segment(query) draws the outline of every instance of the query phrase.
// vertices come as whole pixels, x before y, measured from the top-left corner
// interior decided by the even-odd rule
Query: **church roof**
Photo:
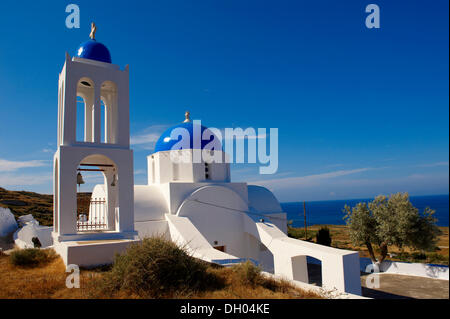
[[[154,152],[166,151],[182,149],[203,149],[211,142],[216,139],[217,143],[209,145],[210,148],[213,145],[218,145],[218,147],[214,147],[212,149],[218,150],[219,147],[220,151],[222,148],[221,142],[218,138],[211,130],[204,126],[199,124],[194,124],[188,119],[184,122],[173,126],[168,129],[161,135],[156,143]],[[182,144],[175,145],[179,142],[185,137],[186,132],[190,135],[186,137],[186,140],[189,136],[189,145],[180,145]],[[171,134],[178,137],[174,139],[171,138]],[[201,139],[203,135],[206,139]],[[194,145],[194,138],[196,142]],[[206,131],[205,135],[202,134]]]
[[[106,46],[101,43],[96,41],[94,38],[85,42],[80,45],[77,51],[77,57],[94,60],[109,63],[111,63],[111,56],[109,51]]]
[[[97,28],[93,21],[91,24],[91,32],[89,36],[91,39],[85,42],[80,45],[77,51],[77,57],[94,60],[103,62],[107,63],[111,63],[111,56],[109,51],[106,46],[99,42],[95,41],[95,35]]]

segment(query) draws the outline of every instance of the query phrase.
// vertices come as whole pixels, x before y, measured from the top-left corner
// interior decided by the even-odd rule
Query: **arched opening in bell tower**
[[[119,206],[118,193],[119,195],[119,185],[118,170],[114,162],[104,155],[90,155],[82,160],[77,167],[77,233],[113,231],[116,229],[116,212]]]
[[[84,77],[78,81],[76,94],[77,98],[76,105],[76,141],[93,142],[93,120],[95,92],[94,83],[90,78]]]
[[[101,137],[100,139],[101,143],[108,143],[107,138],[107,133],[108,135],[107,129],[107,125],[106,127],[107,121],[107,117],[108,113],[107,111],[107,107],[103,99],[101,99],[101,116],[100,114],[101,120]]]
[[[117,143],[118,139],[118,121],[117,90],[117,86],[114,82],[110,81],[104,81],[101,86],[101,97],[103,114],[102,115],[102,139],[101,139],[103,143]]]
[[[76,141],[84,141],[85,137],[85,129],[84,125],[85,117],[85,101],[81,96],[77,96],[76,107]]]

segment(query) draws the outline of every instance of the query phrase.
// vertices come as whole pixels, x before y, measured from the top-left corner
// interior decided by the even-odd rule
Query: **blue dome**
[[[111,58],[110,53],[106,46],[101,43],[91,39],[87,41],[80,45],[77,51],[77,56],[81,58],[89,59],[109,63],[111,63]]]
[[[215,139],[219,142],[221,150],[221,142],[213,132],[206,127],[202,125],[200,125],[201,129],[199,131],[196,127],[196,136],[194,136],[194,124],[191,122],[184,122],[168,129],[162,134],[156,143],[154,152],[167,151],[172,150],[183,149],[183,146],[178,145],[174,148],[175,144],[182,140],[184,135],[179,134],[180,132],[175,131],[174,134],[179,136],[175,139],[171,139],[171,134],[173,130],[179,128],[187,130],[189,134],[190,139],[189,143],[189,147],[184,148],[187,149],[204,149],[209,143]],[[204,131],[208,131],[211,135],[209,139],[203,140],[201,139]],[[200,145],[194,145],[194,138],[199,141],[201,141]],[[199,126],[199,124],[195,125]]]

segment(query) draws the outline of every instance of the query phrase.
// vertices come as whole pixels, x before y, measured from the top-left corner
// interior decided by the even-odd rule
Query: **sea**
[[[369,202],[373,200],[373,198],[368,199],[329,200],[325,201],[306,201],[306,218],[308,226],[320,224],[337,225],[345,225],[343,209],[345,205],[352,207],[361,202]],[[427,206],[436,211],[433,217],[437,218],[437,226],[449,226],[449,194],[445,195],[410,196],[411,203],[422,213]],[[293,221],[293,227],[303,227],[304,225],[303,202],[287,202],[281,204],[283,211],[287,213],[287,219]]]

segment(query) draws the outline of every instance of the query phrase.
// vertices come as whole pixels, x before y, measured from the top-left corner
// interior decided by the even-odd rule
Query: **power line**
[[[256,213],[248,211],[242,210],[237,209],[220,205],[210,203],[201,201],[197,199],[193,200],[188,199],[187,201],[195,202],[198,203],[215,207],[224,209],[241,213],[244,213],[257,216],[265,217],[269,219],[276,219],[285,221],[302,222],[304,221],[304,219],[286,218],[286,219],[263,214],[261,213]],[[279,212],[282,213],[286,213],[287,215],[287,212]],[[328,212],[331,213],[331,212],[332,211]],[[278,213],[273,213],[276,214]]]
[[[272,219],[287,220],[282,218],[261,214],[260,214],[248,211],[242,210],[237,209],[229,207],[219,205],[201,201],[197,199],[193,200],[189,200],[187,201],[195,202],[211,206],[224,209],[241,213],[245,213],[247,214],[265,217],[269,219]]]

